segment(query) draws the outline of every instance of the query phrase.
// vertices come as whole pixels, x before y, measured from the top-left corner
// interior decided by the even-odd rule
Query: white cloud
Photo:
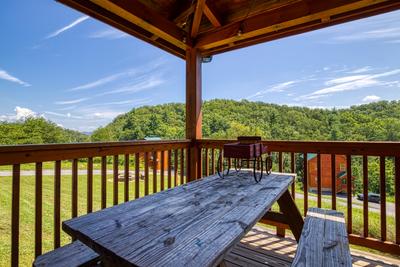
[[[0,115],[0,121],[15,121],[24,120],[28,118],[32,118],[43,117],[43,115],[40,115],[28,108],[24,108],[22,107],[16,106],[14,110],[15,114]]]
[[[114,29],[108,29],[100,31],[99,31],[89,35],[89,38],[98,39],[107,39],[111,40],[124,38],[129,36],[129,35],[121,31]]]
[[[292,87],[296,84],[304,80],[291,80],[293,81],[289,81],[276,84],[269,87],[265,89],[259,91],[247,97],[246,99],[253,99],[260,98],[264,97],[267,93],[272,92],[282,92]]]
[[[373,68],[369,66],[364,66],[366,67],[359,68],[351,71],[348,73],[355,74],[356,74],[368,72],[372,70],[373,70]]]
[[[35,113],[35,112],[28,108],[24,108],[17,106],[16,106],[15,110],[16,114],[15,116],[16,120],[23,120],[29,118],[34,118],[39,116]]]
[[[16,77],[11,75],[4,70],[1,70],[0,68],[0,79],[1,79],[12,82],[22,85],[26,87],[32,86],[30,84],[21,80]]]
[[[299,99],[315,99],[319,96],[332,94],[347,91],[358,90],[358,89],[370,87],[380,85],[385,85],[390,86],[394,82],[388,82],[378,79],[381,78],[395,75],[400,74],[400,69],[396,69],[389,71],[385,72],[376,74],[347,76],[333,79],[326,82],[325,85],[333,85],[328,87],[315,91],[310,94],[301,96]]]
[[[89,19],[89,16],[82,16],[66,26],[48,35],[46,38],[47,39],[53,38],[66,31],[76,26],[86,20]]]
[[[88,100],[88,98],[81,98],[77,99],[62,101],[56,101],[55,104],[60,105],[64,105],[75,104],[80,103],[84,101]]]
[[[369,102],[367,103],[372,102],[378,101],[382,98],[381,97],[374,95],[367,95],[369,96],[365,96],[362,100],[364,102]]]
[[[325,85],[329,86],[332,85],[345,83],[354,81],[366,78],[367,77],[369,76],[365,75],[355,75],[353,76],[348,76],[332,79],[325,82]]]
[[[114,89],[105,91],[105,92],[97,94],[96,96],[103,96],[113,94],[130,93],[134,93],[142,91],[156,87],[166,82],[162,79],[156,76],[151,76],[149,77],[145,77],[145,78],[128,85]]]
[[[400,27],[396,27],[394,28],[384,28],[356,33],[349,35],[344,35],[335,37],[334,40],[341,41],[362,41],[369,40],[397,38],[400,37]]]

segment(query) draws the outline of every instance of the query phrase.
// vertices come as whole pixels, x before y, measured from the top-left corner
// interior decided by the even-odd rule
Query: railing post
[[[192,140],[190,148],[189,158],[188,162],[189,166],[188,181],[196,180],[198,177],[198,166],[201,161],[199,157],[199,148],[195,141],[202,138],[202,118],[201,109],[202,99],[201,76],[201,55],[197,48],[188,48],[186,52],[186,138]]]

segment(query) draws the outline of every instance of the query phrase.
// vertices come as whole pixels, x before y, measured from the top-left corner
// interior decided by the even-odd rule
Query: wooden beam
[[[70,7],[94,18],[107,24],[124,32],[151,44],[185,60],[185,49],[182,49],[162,39],[155,41],[151,39],[152,34],[143,29],[136,25],[112,13],[89,1],[85,0],[57,0],[57,1]]]
[[[215,27],[219,27],[222,25],[221,20],[218,15],[215,9],[211,7],[209,3],[206,3],[204,7],[204,13],[205,15],[213,26]]]
[[[241,40],[225,45],[202,51],[202,56],[208,56],[238,49],[261,43],[275,40],[315,30],[348,22],[354,20],[360,19],[396,10],[400,8],[400,1],[393,0],[385,2],[372,6],[367,6],[367,7],[340,14],[329,18],[329,20],[322,18],[321,19],[302,24],[297,25],[289,28],[285,28],[251,38]]]
[[[89,0],[92,2],[136,25],[161,38],[185,50],[191,42],[185,32],[170,21],[163,17],[147,6],[136,0],[133,1],[129,0]]]
[[[182,26],[183,23],[185,23],[188,17],[189,16],[193,13],[196,7],[196,5],[190,5],[190,7],[186,9],[181,13],[177,16],[175,17],[174,22],[176,24],[180,26]]]
[[[196,47],[201,50],[205,50],[224,45],[270,33],[308,23],[315,21],[321,21],[322,18],[333,17],[345,13],[371,6],[383,3],[393,2],[389,0],[339,0],[325,1],[312,0],[308,1],[296,2],[289,7],[285,7],[251,17],[240,22],[233,23],[212,32],[199,35]],[[241,34],[238,33],[240,29]]]
[[[194,38],[196,37],[199,31],[199,29],[203,13],[205,5],[205,0],[197,0],[194,16],[191,31],[191,37]]]
[[[202,138],[202,116],[201,109],[202,99],[201,76],[201,57],[199,51],[196,49],[188,49],[186,53],[186,137],[192,141],[190,149],[188,164],[190,164],[189,171],[189,181],[195,180],[197,177],[197,171],[200,160],[199,155],[200,148],[196,145],[195,141]]]

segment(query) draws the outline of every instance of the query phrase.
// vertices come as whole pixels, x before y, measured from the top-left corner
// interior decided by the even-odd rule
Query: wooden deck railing
[[[200,140],[193,144],[188,140],[181,141],[146,141],[51,145],[0,146],[0,166],[9,166],[9,177],[1,177],[0,203],[4,205],[1,209],[3,215],[2,222],[11,220],[11,225],[5,224],[0,227],[1,233],[11,239],[2,250],[0,257],[4,260],[4,253],[8,253],[7,259],[13,266],[30,264],[34,257],[66,243],[70,240],[60,229],[61,221],[182,184],[190,180],[189,173],[189,149],[194,145],[200,147],[202,163],[197,171],[200,177],[216,173],[218,154],[225,144],[233,140]],[[293,141],[264,141],[274,159],[274,171],[298,173],[298,182],[291,187],[292,195],[304,212],[311,206],[326,207],[334,209],[344,209],[351,243],[400,255],[400,143],[380,142],[315,142]],[[353,163],[356,159],[361,168],[362,193],[367,194],[370,180],[368,162],[374,157],[379,163],[379,181],[381,200],[378,218],[368,210],[369,204],[365,198],[361,210],[353,206],[352,194],[347,194],[344,202],[338,200],[336,194],[328,195],[322,194],[321,170],[324,166],[320,158],[326,154],[331,155],[331,177],[336,177],[335,167],[337,155],[346,155],[346,170],[349,177],[355,172]],[[306,159],[309,154],[317,154],[317,180],[316,193],[309,192],[307,173],[308,164]],[[386,189],[388,179],[393,179],[394,183],[390,189],[394,194],[394,217],[387,213]],[[393,172],[388,172],[386,164],[393,161]],[[345,185],[349,193],[354,187],[351,182]],[[31,207],[34,212],[26,214],[26,206]],[[336,192],[336,183],[332,183],[332,192]],[[23,164],[30,164],[28,169]],[[378,226],[373,224],[378,220]],[[30,214],[33,218],[27,219]]]
[[[143,141],[127,142],[45,145],[0,146],[0,166],[10,165],[11,187],[10,200],[2,196],[2,203],[11,203],[11,227],[2,225],[3,234],[10,235],[11,241],[8,249],[11,256],[7,260],[1,255],[3,263],[10,262],[12,266],[31,264],[35,257],[45,252],[43,248],[44,237],[43,218],[52,222],[53,234],[52,232],[53,245],[50,249],[47,245],[46,250],[60,247],[62,242],[61,221],[94,211],[94,203],[99,209],[103,209],[110,205],[115,205],[122,201],[126,201],[173,187],[184,183],[190,180],[187,176],[189,140],[179,141]],[[29,216],[21,213],[21,203],[34,203],[34,227],[31,234],[24,231],[23,235],[34,236],[33,244],[22,244],[21,229],[30,229],[29,225],[21,225],[21,216]],[[43,189],[44,171],[50,171],[44,168],[44,162],[53,162],[52,174],[53,180],[53,188],[44,195]],[[25,191],[21,193],[21,179],[30,179],[34,181],[34,199],[29,199]],[[25,177],[21,164],[32,164],[34,177]],[[43,213],[43,207],[49,204],[43,198],[53,198],[52,207],[52,216]],[[98,195],[94,195],[94,182],[101,184]],[[86,183],[84,192],[77,192],[80,183]],[[70,216],[63,214],[62,209],[70,209]],[[69,203],[65,198],[65,194],[70,201],[70,208],[66,207],[64,202]],[[7,214],[6,207],[2,206],[2,214]],[[34,252],[26,252],[27,248],[34,248]],[[72,184],[69,189],[61,184]],[[19,261],[22,253],[25,262]],[[82,198],[85,203],[86,208],[82,208]],[[123,187],[123,197],[120,193],[120,187]],[[108,187],[112,187],[112,194],[109,193]],[[22,252],[19,245],[25,245]],[[8,248],[2,247],[3,252]],[[6,178],[1,177],[4,183]],[[96,170],[98,175],[93,175]],[[95,163],[98,167],[95,171]]]
[[[281,141],[264,141],[274,159],[274,165],[275,171],[297,173],[298,177],[297,185],[302,188],[302,199],[297,199],[298,206],[303,200],[304,215],[312,202],[317,208],[322,206],[334,209],[345,208],[347,227],[350,243],[394,254],[400,255],[400,142],[347,142]],[[360,212],[353,214],[354,210],[353,203],[352,193],[345,195],[346,201],[344,205],[338,205],[336,193],[327,195],[322,194],[322,184],[321,173],[322,167],[321,157],[324,153],[330,155],[331,172],[330,177],[335,182],[331,182],[331,192],[337,192],[336,183],[336,155],[344,155],[346,159],[346,169],[347,177],[352,177],[353,161],[359,158],[362,168],[362,192],[364,196],[368,194],[368,165],[369,159],[374,158],[379,159],[379,186],[381,199],[378,217],[379,228],[379,234],[370,232],[370,215],[368,199],[364,197],[362,208],[362,219],[358,216]],[[216,161],[225,143],[234,142],[233,140],[206,140],[198,140],[197,145],[201,147],[201,162],[198,172],[203,176],[215,173]],[[317,161],[317,171],[316,202],[311,199],[313,197],[309,191],[308,178],[307,180],[308,170],[307,155],[316,153]],[[386,196],[387,180],[386,163],[390,160],[395,164],[392,174],[394,182],[392,190],[394,194],[394,217],[388,215]],[[346,186],[346,192],[353,192],[353,179],[348,179]],[[296,184],[292,184],[292,197],[296,198]],[[389,241],[387,234],[390,230],[393,236]],[[387,218],[392,217],[389,226]],[[356,228],[353,221],[357,222]],[[326,203],[326,197],[330,203]]]

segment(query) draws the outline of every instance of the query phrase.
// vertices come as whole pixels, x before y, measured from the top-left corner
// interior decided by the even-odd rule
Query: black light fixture
[[[204,63],[210,63],[212,60],[212,56],[205,56],[204,58],[203,56],[201,62]]]

